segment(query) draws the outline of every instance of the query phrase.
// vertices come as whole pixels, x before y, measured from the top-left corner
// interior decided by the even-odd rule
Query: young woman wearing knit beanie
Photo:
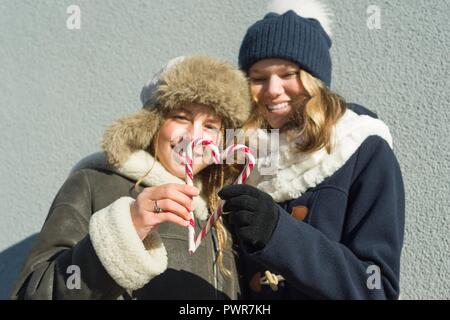
[[[251,103],[247,80],[242,72],[223,62],[203,55],[173,59],[144,89],[141,95],[144,105],[142,110],[122,118],[112,124],[103,136],[101,158],[87,161],[71,174],[55,197],[44,225],[19,277],[12,294],[13,299],[235,299],[240,296],[237,273],[228,234],[219,220],[192,256],[188,254],[188,237],[189,211],[193,208],[197,228],[218,205],[217,192],[229,176],[221,165],[208,165],[208,159],[202,158],[202,153],[194,155],[194,187],[186,185],[184,164],[174,151],[182,139],[186,142],[201,137],[220,142],[225,128],[240,128],[249,115]],[[78,269],[78,281],[73,277]]]
[[[226,201],[223,211],[228,211],[226,222],[231,226],[238,243],[242,270],[247,288],[244,297],[259,299],[397,299],[399,295],[400,256],[403,243],[405,199],[401,172],[392,148],[392,139],[388,127],[371,112],[361,106],[347,103],[341,97],[330,90],[331,75],[329,11],[320,1],[283,1],[277,0],[266,17],[249,27],[241,45],[239,56],[240,67],[248,75],[255,109],[246,125],[247,128],[280,129],[279,166],[273,175],[262,175],[263,166],[267,164],[268,157],[258,159],[258,166],[248,180],[248,185],[225,186],[218,195]],[[297,5],[296,11],[287,10],[293,5]]]

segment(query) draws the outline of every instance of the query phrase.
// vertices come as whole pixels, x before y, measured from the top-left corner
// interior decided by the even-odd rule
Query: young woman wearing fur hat
[[[400,258],[404,232],[404,190],[400,168],[392,149],[392,140],[388,127],[371,112],[361,106],[346,103],[342,98],[330,90],[331,70],[329,24],[329,12],[323,4],[317,1],[276,1],[269,6],[271,12],[250,27],[243,40],[239,55],[239,63],[250,79],[250,87],[257,112],[253,112],[246,126],[250,128],[271,128],[280,130],[279,165],[274,175],[263,175],[261,169],[269,163],[270,157],[258,159],[258,167],[249,178],[248,185],[225,186],[218,194],[227,201],[223,211],[230,211],[227,220],[235,232],[248,288],[245,297],[263,299],[395,299],[399,297]],[[294,4],[299,4],[296,11],[289,10]]]
[[[240,294],[234,258],[227,240],[227,232],[220,221],[206,236],[193,256],[188,255],[187,228],[189,221],[189,211],[193,208],[197,227],[217,205],[217,192],[224,184],[224,169],[219,165],[208,165],[208,159],[201,159],[201,153],[194,160],[195,188],[184,183],[185,165],[172,149],[181,142],[199,137],[220,141],[223,129],[240,127],[249,115],[251,101],[247,81],[242,72],[216,59],[202,56],[194,56],[172,60],[142,92],[144,106],[142,110],[120,119],[110,126],[103,138],[103,159],[87,162],[72,173],[56,195],[47,218],[13,291],[13,299],[109,299],[126,298],[149,299],[237,299]],[[75,280],[73,272],[78,269],[80,278]]]

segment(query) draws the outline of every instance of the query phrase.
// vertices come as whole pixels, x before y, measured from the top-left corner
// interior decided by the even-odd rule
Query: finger
[[[175,184],[168,184],[168,187],[169,185],[171,189],[174,189],[184,194],[189,197],[198,196],[200,192],[198,188],[185,184],[177,184],[173,183]]]
[[[174,184],[169,184],[162,186],[153,188],[146,191],[147,198],[151,200],[170,199],[178,203],[183,206],[188,210],[193,210],[194,208],[193,202],[191,194],[195,192],[191,188],[195,188],[187,185],[185,186],[189,188],[182,187],[184,185]]]
[[[161,194],[161,198],[165,198],[170,199],[175,202],[176,202],[187,209],[189,211],[190,211],[194,210],[195,206],[194,206],[192,197],[176,189],[167,189]]]
[[[198,196],[200,192],[198,188],[185,184],[171,183],[167,183],[169,184],[166,184],[154,187],[149,187],[145,188],[142,192],[148,192],[151,194],[159,194],[159,193],[164,191],[165,190],[176,190],[183,193],[189,197]]]
[[[183,227],[185,227],[189,226],[189,221],[185,220],[178,216],[170,212],[163,212],[157,215],[160,217],[161,222],[169,222],[174,223]]]
[[[251,244],[249,245],[254,246],[258,241],[255,236],[256,232],[255,228],[252,226],[246,226],[236,230],[238,237],[246,243]]]
[[[262,192],[253,186],[241,184],[234,184],[232,185],[228,185],[224,187],[220,190],[218,194],[221,199],[226,200],[241,195],[246,195],[251,196],[257,198],[261,195]]]
[[[253,211],[257,208],[258,204],[258,199],[255,198],[247,195],[241,195],[236,197],[230,198],[231,199],[225,201],[225,203],[223,207],[223,211],[227,212],[232,211],[237,211],[242,210]]]
[[[254,218],[254,213],[246,210],[240,210],[242,211],[238,211],[232,212],[229,216],[229,223],[238,227],[249,226]]]
[[[175,201],[174,201],[170,199],[162,199],[157,201],[159,207],[165,212],[170,212],[182,218],[182,219],[189,220],[190,218],[190,212],[186,208]]]

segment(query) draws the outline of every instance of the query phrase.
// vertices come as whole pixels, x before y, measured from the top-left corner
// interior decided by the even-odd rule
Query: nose
[[[272,75],[269,79],[266,90],[267,96],[272,99],[277,97],[283,93],[284,91],[282,83],[282,79],[281,79],[276,75]]]
[[[190,142],[198,138],[205,139],[210,139],[208,135],[206,134],[205,133],[203,129],[203,125],[201,121],[194,121],[194,122],[190,124],[186,131],[186,135],[185,139]],[[207,146],[202,146],[198,145],[194,150],[195,150],[194,156],[196,157],[202,155],[206,147]]]
[[[186,131],[186,135],[188,139],[192,141],[193,140],[199,138],[203,138],[203,133],[202,124],[196,121],[194,121],[194,122],[190,124]]]

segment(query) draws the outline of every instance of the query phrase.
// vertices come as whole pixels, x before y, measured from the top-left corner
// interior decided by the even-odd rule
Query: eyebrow
[[[249,70],[249,74],[254,73],[261,73],[261,70],[257,69],[251,69],[253,70]]]
[[[189,110],[183,107],[182,107],[180,108],[179,108],[173,111],[174,113],[179,112],[184,112],[190,114],[191,114],[193,113]]]
[[[209,121],[213,122],[218,121],[222,122],[222,120],[220,116],[212,114],[207,117],[206,121]],[[192,115],[192,111],[183,107],[182,107],[173,111],[173,113],[180,112],[184,112],[190,115]]]
[[[208,118],[205,120],[212,123],[214,122],[218,122],[222,123],[222,119],[220,118]]]
[[[295,66],[280,66],[275,69],[274,72],[281,72],[296,71],[300,70],[300,68]],[[250,70],[249,74],[263,74],[267,72],[257,69],[253,69],[255,70]]]

